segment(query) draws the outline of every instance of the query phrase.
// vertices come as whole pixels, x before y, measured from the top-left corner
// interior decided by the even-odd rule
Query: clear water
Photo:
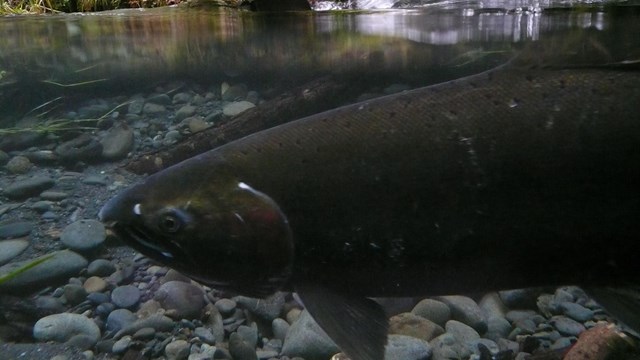
[[[82,101],[84,97],[125,94],[172,80],[194,79],[205,86],[216,81],[244,82],[258,89],[276,88],[282,90],[325,74],[336,73],[350,75],[349,82],[359,80],[406,83],[417,87],[477,72],[505,61],[532,42],[545,45],[544,61],[564,64],[609,62],[638,59],[640,50],[638,33],[639,8],[629,3],[525,1],[492,1],[427,2],[404,2],[405,8],[388,10],[328,11],[281,13],[254,13],[223,8],[206,10],[171,8],[120,11],[106,13],[24,17],[7,17],[0,19],[0,104],[0,124],[10,125],[32,108],[62,96],[70,102]]]

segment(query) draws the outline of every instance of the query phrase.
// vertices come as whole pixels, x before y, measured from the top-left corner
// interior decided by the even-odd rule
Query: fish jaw
[[[293,265],[293,239],[287,218],[274,201],[268,196],[243,182],[232,179],[227,183],[217,182],[212,186],[196,186],[190,191],[178,191],[175,182],[176,176],[189,179],[189,173],[181,174],[185,168],[179,167],[156,174],[145,181],[124,191],[108,201],[99,212],[98,218],[127,244],[148,257],[173,268],[198,281],[216,288],[254,297],[266,297],[286,285],[289,281]]]

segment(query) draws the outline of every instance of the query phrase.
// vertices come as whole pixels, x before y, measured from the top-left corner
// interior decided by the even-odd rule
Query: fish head
[[[169,168],[122,192],[107,202],[99,212],[99,217],[116,235],[138,251],[155,260],[173,268],[196,280],[216,288],[250,296],[261,297],[267,296],[287,284],[291,273],[294,252],[291,231],[286,217],[275,202],[270,197],[232,176],[191,173]]]

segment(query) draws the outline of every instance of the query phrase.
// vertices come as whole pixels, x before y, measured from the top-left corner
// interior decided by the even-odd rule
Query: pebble
[[[199,318],[205,303],[204,292],[201,287],[193,284],[179,281],[170,281],[165,283],[155,292],[154,299],[159,302],[162,307],[166,310],[168,315],[176,319],[192,319]]]
[[[226,91],[221,92],[221,97],[223,101],[233,101],[244,100],[247,96],[247,87],[243,84],[237,84],[227,88]]]
[[[196,107],[192,105],[185,105],[183,106],[175,112],[175,121],[179,122],[195,114],[196,110]]]
[[[99,158],[102,152],[102,145],[93,136],[88,133],[82,133],[81,135],[74,139],[64,142],[56,147],[55,152],[60,158],[60,160],[68,164],[72,164],[78,161],[94,161]]]
[[[244,101],[233,102],[228,104],[223,107],[223,114],[227,116],[235,116],[251,108],[255,107],[256,106],[252,103],[248,101],[242,100]]]
[[[258,359],[257,355],[255,351],[255,347],[249,344],[237,333],[231,333],[229,340],[229,351],[234,360],[256,360]]]
[[[451,319],[451,312],[449,308],[445,303],[432,299],[422,299],[419,303],[415,305],[411,312],[416,315],[423,317],[443,327],[447,321]]]
[[[172,101],[173,104],[184,103],[188,103],[191,101],[192,97],[192,95],[188,93],[184,92],[181,92],[174,95]]]
[[[272,321],[272,329],[274,337],[275,338],[280,340],[284,340],[288,331],[290,327],[289,323],[285,320],[280,318],[277,318]]]
[[[564,360],[579,360],[602,359],[616,359],[629,350],[634,346],[632,341],[624,334],[616,330],[613,326],[605,325],[599,325],[588,330],[582,333],[575,344],[565,355]]]
[[[64,286],[64,296],[67,301],[70,305],[74,306],[80,303],[86,299],[87,293],[85,289],[82,286],[73,284],[68,284]]]
[[[66,342],[76,335],[84,335],[89,337],[94,345],[100,338],[101,334],[99,329],[95,322],[83,315],[70,313],[61,313],[47,316],[37,321],[33,328],[33,335],[36,340],[45,342],[46,341]]]
[[[478,305],[473,299],[464,296],[456,295],[450,296],[442,296],[437,298],[437,300],[441,301],[449,306],[452,315],[452,319],[459,321],[470,326],[480,333],[486,332],[487,327],[483,312]]]
[[[87,268],[87,274],[90,276],[94,276],[105,277],[110,275],[117,270],[114,265],[109,261],[105,259],[96,259],[89,264]]]
[[[103,243],[106,238],[106,233],[104,225],[100,221],[89,219],[84,219],[75,222],[65,227],[65,228],[60,236],[61,243],[72,250],[85,253],[99,248]]]
[[[66,281],[69,277],[77,275],[87,264],[87,260],[79,254],[69,250],[60,250],[34,259],[8,264],[0,267],[0,278],[9,272],[26,265],[34,261],[45,260],[39,264],[19,274],[15,277],[7,281],[0,284],[0,291],[5,291],[11,293],[23,293],[35,290],[42,286],[52,286],[62,281]]]
[[[0,241],[0,266],[5,264],[22,253],[29,245],[29,241],[22,239],[16,239],[12,240],[4,240]]]
[[[185,123],[186,123],[191,133],[195,133],[201,131],[202,131],[210,127],[210,124],[205,121],[202,117],[198,116],[196,116],[185,119]]]
[[[157,115],[166,112],[166,108],[165,106],[161,104],[151,103],[145,103],[143,107],[142,112],[147,115]]]
[[[90,175],[85,177],[82,181],[83,184],[92,185],[96,185],[105,186],[109,184],[109,181],[105,175]]]
[[[30,170],[33,165],[27,157],[23,156],[15,156],[8,161],[5,165],[5,167],[10,173],[17,174],[25,174]]]
[[[491,292],[484,295],[478,304],[483,312],[484,317],[487,319],[491,317],[500,317],[504,318],[508,310],[506,306],[502,301],[498,293],[496,292]]]
[[[87,296],[87,300],[89,300],[92,304],[97,305],[108,303],[110,299],[110,297],[108,294],[100,292],[89,292]],[[86,291],[86,286],[85,289]]]
[[[258,341],[258,332],[257,327],[253,327],[244,325],[240,325],[237,330],[237,334],[241,336],[245,343],[252,348],[256,348]]]
[[[95,292],[98,293],[105,291],[108,285],[106,281],[102,278],[97,276],[91,276],[84,282],[83,286],[87,293],[93,293]]]
[[[153,339],[156,333],[155,329],[154,329],[150,327],[146,327],[138,330],[133,334],[133,339],[138,340],[148,340]]]
[[[66,343],[68,345],[77,348],[81,350],[88,350],[94,346],[98,341],[92,336],[83,334],[77,334],[70,338]]]
[[[222,315],[229,316],[227,315],[233,314],[236,308],[237,304],[234,300],[225,298],[223,298],[215,302],[215,305]]]
[[[282,351],[282,355],[291,357],[298,356],[307,359],[317,359],[321,358],[328,359],[334,354],[339,352],[339,348],[336,345],[317,324],[306,310],[303,310],[298,319],[291,326],[284,341]]]
[[[511,309],[515,309],[519,308],[524,309],[531,308],[535,308],[537,299],[540,293],[539,289],[534,288],[532,289],[517,289],[511,290],[499,291],[500,298],[505,305]]]
[[[592,319],[594,315],[594,311],[587,308],[579,304],[571,302],[560,302],[559,307],[563,312],[567,316],[577,321],[581,322],[585,322]]]
[[[115,309],[108,315],[105,326],[108,331],[113,332],[118,332],[124,328],[129,326],[134,323],[137,319],[136,315],[127,309]]]
[[[102,146],[102,158],[106,160],[115,160],[123,158],[133,149],[134,143],[134,133],[132,128],[123,123],[118,123],[118,124],[110,128],[106,135],[102,138],[100,142]]]
[[[456,320],[451,320],[446,323],[445,328],[447,333],[453,335],[458,342],[465,343],[475,340],[479,339],[480,337],[479,333],[473,328],[463,323]]]
[[[577,336],[585,330],[585,326],[580,323],[574,320],[564,316],[553,316],[550,321],[553,326],[562,334],[566,336]]]
[[[166,94],[162,93],[163,94],[154,94],[147,98],[148,103],[164,105],[171,105],[172,101],[170,97]]]
[[[276,293],[264,299],[260,299],[240,296],[234,298],[237,304],[238,304],[249,310],[250,312],[264,320],[271,322],[280,315],[281,310],[285,303],[285,293],[281,292],[276,292]]]
[[[389,327],[389,333],[392,334],[404,335],[428,341],[444,333],[444,329],[437,324],[427,319],[412,313],[401,313],[403,314],[396,315],[390,318]]]
[[[132,339],[131,336],[125,336],[115,342],[112,347],[111,350],[114,354],[121,354],[125,352],[129,347],[131,343]]]
[[[137,114],[135,115],[142,113],[142,111],[144,106],[144,102],[143,100],[135,99],[137,100],[132,100],[129,104],[127,111],[128,114]]]
[[[216,343],[216,338],[210,329],[203,327],[196,327],[194,330],[194,335],[199,338],[203,342],[208,344],[213,345]]]
[[[29,197],[38,195],[43,191],[53,187],[55,181],[49,177],[43,176],[36,176],[26,179],[18,180],[6,187],[3,192],[5,196],[11,199],[25,199]]]
[[[5,238],[15,238],[25,236],[31,233],[34,227],[34,223],[25,221],[16,221],[14,222],[6,222],[0,224],[0,239]]]
[[[385,351],[385,360],[427,360],[431,358],[432,354],[432,349],[428,342],[410,336],[398,335],[389,335]]]
[[[111,294],[111,300],[113,304],[120,308],[124,308],[129,309],[135,307],[138,303],[140,299],[141,295],[140,290],[136,287],[132,285],[126,285],[122,286],[119,286],[114,289]]]
[[[41,199],[51,201],[60,201],[65,199],[69,197],[69,194],[65,192],[59,191],[54,191],[48,190],[41,193],[40,196]]]
[[[159,314],[155,314],[143,319],[139,319],[132,323],[124,327],[115,334],[114,338],[118,339],[122,336],[132,334],[142,328],[149,327],[154,329],[158,332],[169,331],[173,329],[175,325],[174,321],[167,317],[163,315]]]
[[[45,296],[38,296],[35,300],[35,305],[38,310],[41,314],[45,314],[49,315],[52,314],[61,313],[65,311],[65,307],[62,303],[59,298],[51,296],[43,295]]]
[[[184,340],[176,340],[167,344],[164,350],[167,360],[181,360],[186,359],[189,355],[189,347],[190,347],[188,342]],[[233,359],[236,360],[242,360],[240,359]]]

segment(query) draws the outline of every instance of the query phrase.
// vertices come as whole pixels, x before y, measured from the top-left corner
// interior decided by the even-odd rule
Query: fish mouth
[[[114,222],[106,225],[111,228],[117,236],[138,251],[158,261],[165,263],[172,263],[178,260],[181,256],[182,252],[177,246],[172,246],[172,243],[150,233],[143,228],[135,225]]]

